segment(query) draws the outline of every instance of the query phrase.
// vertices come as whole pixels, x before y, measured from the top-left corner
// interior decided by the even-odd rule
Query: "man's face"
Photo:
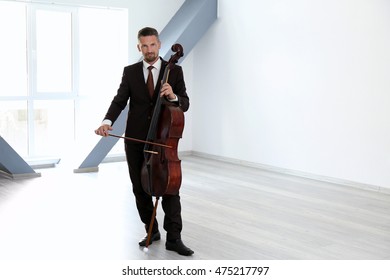
[[[161,44],[157,37],[153,35],[154,36],[146,36],[140,37],[139,42],[137,46],[139,51],[142,52],[145,61],[151,64],[156,61],[159,57],[159,50],[161,46]]]

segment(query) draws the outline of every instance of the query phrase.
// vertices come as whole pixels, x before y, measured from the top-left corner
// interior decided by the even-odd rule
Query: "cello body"
[[[141,179],[144,190],[150,195],[154,196],[173,195],[178,194],[182,179],[181,170],[181,162],[178,156],[178,144],[183,132],[184,124],[184,112],[178,107],[167,104],[162,104],[158,121],[155,142],[173,147],[169,148],[153,145],[152,146],[146,145],[145,150],[149,151],[144,161],[141,173]]]

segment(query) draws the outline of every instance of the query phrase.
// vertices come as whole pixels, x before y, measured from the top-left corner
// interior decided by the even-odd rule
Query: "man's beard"
[[[157,59],[157,55],[154,53],[149,53],[145,55],[144,60],[149,63],[151,63],[155,61]]]

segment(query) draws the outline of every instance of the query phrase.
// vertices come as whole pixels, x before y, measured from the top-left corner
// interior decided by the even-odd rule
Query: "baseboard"
[[[117,154],[106,156],[102,161],[102,163],[121,162],[126,161],[126,157],[124,153],[122,154]],[[191,151],[181,151],[177,153],[179,158],[183,156],[187,156],[192,155],[193,152]]]
[[[219,156],[214,155],[195,151],[191,151],[188,155],[191,155],[214,160],[236,164],[243,166],[247,166],[277,173],[290,175],[303,178],[310,179],[318,181],[327,182],[335,184],[358,188],[360,189],[374,191],[383,193],[390,194],[390,188],[373,185],[367,184],[336,178],[314,174],[300,171],[283,168],[262,164],[247,161],[231,158]]]
[[[390,188],[367,184],[331,177],[314,174],[295,170],[278,167],[274,166],[247,161],[226,157],[214,155],[206,153],[189,150],[190,151],[182,151],[178,152],[179,158],[187,156],[194,156],[235,164],[256,168],[267,171],[294,176],[302,178],[310,179],[318,181],[327,182],[335,184],[358,188],[360,189],[374,191],[384,193],[390,195]],[[125,161],[126,159],[124,154],[120,154],[107,157],[101,162],[105,163]],[[74,169],[74,173],[95,172],[99,170],[97,166],[92,168],[78,169]]]

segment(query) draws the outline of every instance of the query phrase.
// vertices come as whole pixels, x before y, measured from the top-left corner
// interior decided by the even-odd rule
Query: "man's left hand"
[[[176,99],[176,95],[174,94],[171,86],[167,83],[166,83],[162,85],[160,92],[160,96],[163,97],[163,96],[167,97],[168,100],[172,100]]]

